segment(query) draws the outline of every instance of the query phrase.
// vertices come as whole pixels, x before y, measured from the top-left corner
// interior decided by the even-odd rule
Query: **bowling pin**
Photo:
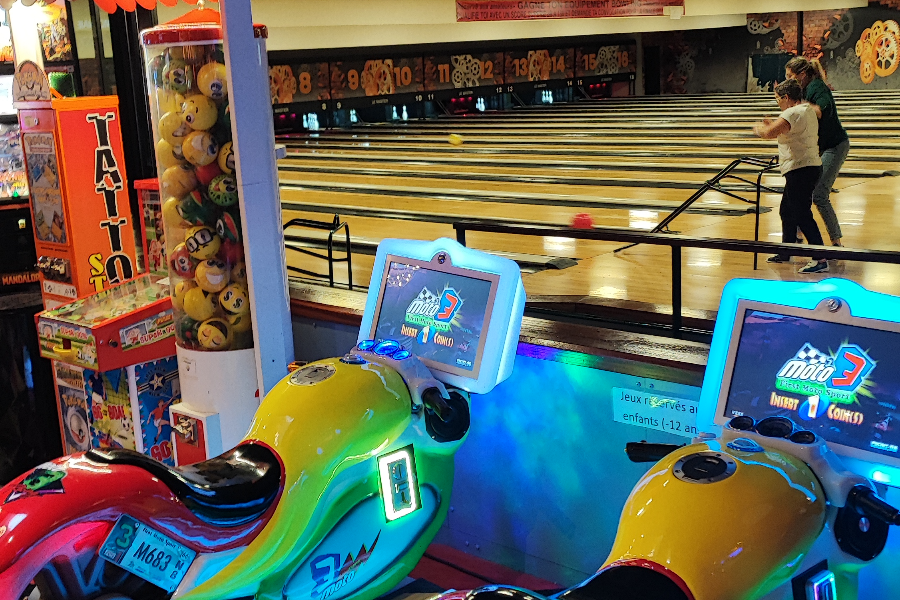
[[[356,124],[354,123],[358,123],[358,117],[356,112],[355,109],[351,109],[350,112],[350,122]]]
[[[408,113],[406,105],[403,105],[402,110],[401,116],[404,121],[408,120]]]
[[[304,114],[303,117],[303,127],[307,129],[311,126],[309,126],[308,118],[307,114]]]
[[[399,118],[398,115],[397,111],[396,106],[393,106],[392,109],[392,120],[396,120]]]

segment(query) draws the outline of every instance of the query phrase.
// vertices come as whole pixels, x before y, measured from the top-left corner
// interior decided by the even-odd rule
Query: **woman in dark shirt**
[[[788,78],[797,80],[803,89],[805,100],[809,102],[819,117],[819,135],[818,142],[822,163],[822,174],[813,193],[813,201],[822,217],[832,244],[841,247],[842,232],[835,213],[830,202],[830,193],[840,169],[848,154],[850,145],[849,137],[840,122],[832,94],[825,82],[825,73],[818,60],[809,60],[801,55],[790,60],[786,66],[786,74]]]

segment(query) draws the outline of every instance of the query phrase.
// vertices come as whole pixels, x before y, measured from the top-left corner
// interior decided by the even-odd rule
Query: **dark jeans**
[[[812,195],[822,172],[822,166],[810,166],[790,171],[784,175],[786,181],[779,212],[782,221],[783,235],[782,243],[796,243],[798,226],[810,245],[823,245],[823,239],[812,212]]]

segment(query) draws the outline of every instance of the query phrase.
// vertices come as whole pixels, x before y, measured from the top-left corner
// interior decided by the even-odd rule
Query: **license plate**
[[[127,515],[122,515],[116,523],[100,550],[100,556],[107,560],[169,592],[174,591],[185,575],[197,553],[160,532],[142,523]]]

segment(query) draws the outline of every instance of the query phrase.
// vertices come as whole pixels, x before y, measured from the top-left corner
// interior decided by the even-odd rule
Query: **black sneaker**
[[[829,268],[827,261],[822,261],[810,260],[806,265],[798,270],[798,273],[805,274],[828,272]]]
[[[791,257],[784,255],[777,254],[767,258],[766,262],[771,263],[786,263],[791,261]]]

